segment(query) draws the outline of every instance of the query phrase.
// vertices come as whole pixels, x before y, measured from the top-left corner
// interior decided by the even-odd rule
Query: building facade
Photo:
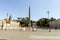
[[[51,28],[56,29],[60,29],[60,20],[57,20],[49,22],[50,29]]]

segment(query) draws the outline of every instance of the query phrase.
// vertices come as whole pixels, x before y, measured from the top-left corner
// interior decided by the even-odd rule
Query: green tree
[[[29,18],[27,16],[26,18],[26,26],[28,27],[29,22]]]
[[[21,20],[20,16],[19,18],[18,16],[16,21],[19,22],[19,26],[21,26],[20,22]]]
[[[31,26],[33,26],[33,23],[36,23],[36,21],[31,20]]]
[[[54,18],[52,16],[50,20],[53,21],[57,19]]]
[[[20,22],[21,26],[24,27],[26,26],[26,22],[25,18],[22,18]]]
[[[19,23],[20,21],[20,26],[23,27],[28,27],[29,19],[28,17],[24,18],[22,18],[18,17],[17,20]]]
[[[42,18],[38,20],[37,23],[38,27],[48,27],[49,24],[48,24],[50,20],[51,19],[46,18]]]

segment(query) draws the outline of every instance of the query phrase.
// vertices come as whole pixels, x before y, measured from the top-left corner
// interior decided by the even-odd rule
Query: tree
[[[19,17],[18,16],[16,21],[19,22],[19,26],[22,26],[20,24],[21,18]]]
[[[17,20],[19,23],[20,21],[20,26],[23,27],[28,27],[29,19],[28,17],[24,18],[22,18],[18,17]]]
[[[41,25],[41,20],[40,18],[37,22],[37,26],[40,27]]]
[[[37,26],[40,27],[49,27],[49,22],[52,21],[57,20],[55,18],[51,17],[51,19],[46,18],[42,18],[37,21]]]
[[[48,27],[49,24],[48,24],[50,20],[51,19],[46,18],[42,18],[38,20],[37,23],[38,27]]]
[[[54,18],[52,16],[50,20],[53,21],[57,19]]]
[[[29,18],[27,17],[26,17],[26,25],[28,28],[29,24],[28,26],[29,22]]]
[[[20,22],[21,26],[24,27],[26,26],[26,19],[24,18],[22,18]]]
[[[31,20],[31,26],[33,26],[33,23],[36,23],[36,21]]]

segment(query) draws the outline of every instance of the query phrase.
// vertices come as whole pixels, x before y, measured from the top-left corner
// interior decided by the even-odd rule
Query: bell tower
[[[11,23],[12,19],[12,16],[10,15],[9,20]]]

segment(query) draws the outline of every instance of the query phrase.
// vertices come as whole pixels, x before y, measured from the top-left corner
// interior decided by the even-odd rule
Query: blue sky
[[[13,19],[17,19],[17,17],[28,17],[28,12],[29,6],[30,4],[31,12],[31,20],[37,20],[41,18],[45,18],[46,17],[47,19],[48,15],[47,13],[48,9],[50,13],[49,14],[49,18],[53,17],[58,19],[59,17],[60,19],[60,0],[0,0],[0,19],[3,19],[7,17],[6,14],[9,13],[9,16],[11,14],[13,18]]]

